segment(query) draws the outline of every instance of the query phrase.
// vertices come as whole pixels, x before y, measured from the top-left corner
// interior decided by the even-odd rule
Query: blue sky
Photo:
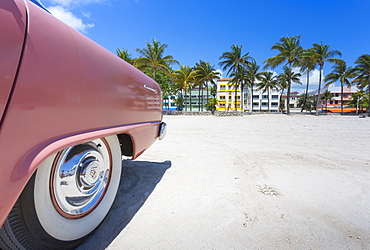
[[[312,0],[308,1],[300,0],[232,0],[228,1],[214,0],[183,1],[161,0],[42,0],[43,4],[57,17],[98,43],[113,53],[119,48],[127,49],[134,57],[138,56],[135,49],[142,48],[154,38],[168,45],[167,53],[171,55],[181,64],[193,66],[200,60],[208,61],[218,69],[219,59],[222,53],[229,50],[232,44],[242,45],[244,53],[249,52],[262,67],[264,60],[278,53],[269,48],[282,37],[301,35],[301,45],[305,48],[311,47],[312,43],[318,43],[329,44],[331,49],[342,51],[342,57],[351,67],[360,55],[370,53],[370,0]],[[318,71],[312,73],[311,80],[311,90],[316,89],[318,80]],[[330,73],[332,65],[328,64],[324,69],[324,74]],[[293,90],[300,90],[305,87],[295,85]],[[281,73],[280,68],[275,68],[276,73]]]

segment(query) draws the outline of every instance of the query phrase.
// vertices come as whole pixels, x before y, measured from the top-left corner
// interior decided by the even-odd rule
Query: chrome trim
[[[159,131],[159,140],[163,140],[165,138],[167,131],[167,124],[163,122],[160,124]]]
[[[156,93],[157,93],[157,90],[150,87],[146,85],[144,85],[144,89],[145,88]]]
[[[84,216],[94,210],[103,197],[109,184],[111,168],[111,154],[108,146],[105,140],[99,139],[70,147],[62,151],[56,161],[53,167],[53,175],[51,193],[54,205],[61,215],[67,218]]]

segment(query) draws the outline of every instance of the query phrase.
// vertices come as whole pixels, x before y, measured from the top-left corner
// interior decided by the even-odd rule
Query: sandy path
[[[112,210],[105,221],[88,241],[79,249],[289,249],[370,249],[370,118],[331,116],[319,116],[254,115],[242,117],[197,117],[165,116],[164,120],[168,123],[169,131],[164,141],[157,142],[136,161],[125,161],[120,189]]]

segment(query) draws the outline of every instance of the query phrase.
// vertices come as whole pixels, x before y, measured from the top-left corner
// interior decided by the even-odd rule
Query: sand
[[[103,223],[79,249],[291,249],[370,249],[370,118],[360,118],[356,116],[316,116],[271,114],[239,117],[213,117],[165,116],[164,120],[168,125],[168,132],[165,139],[156,143],[136,161],[125,160],[119,192],[111,211]]]

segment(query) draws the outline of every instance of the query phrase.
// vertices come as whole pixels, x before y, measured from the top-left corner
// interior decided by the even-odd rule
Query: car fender
[[[0,132],[0,191],[0,224],[1,226],[18,197],[39,164],[50,155],[68,146],[93,139],[115,134],[127,134],[131,137],[133,150],[133,158],[137,157],[157,139],[162,117],[161,100],[161,90],[157,83],[146,75],[80,33],[74,30],[34,4],[25,1],[28,12],[28,24],[23,53],[20,64],[8,101],[6,111],[3,116]]]

